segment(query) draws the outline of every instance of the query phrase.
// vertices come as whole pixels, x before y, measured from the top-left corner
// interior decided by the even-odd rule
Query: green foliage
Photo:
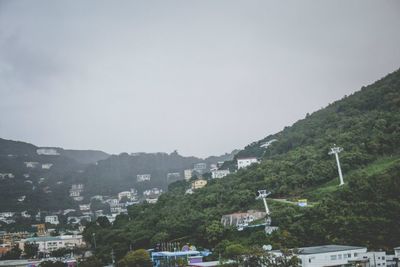
[[[6,252],[6,254],[2,255],[1,260],[16,260],[21,258],[22,250],[20,249],[19,248],[17,243],[10,251]]]
[[[215,250],[214,256],[240,245],[246,248],[270,244],[275,248],[296,247],[329,243],[355,244],[383,250],[395,246],[400,234],[396,223],[400,221],[398,176],[400,163],[400,70],[381,80],[310,115],[278,133],[250,145],[238,153],[237,157],[256,156],[262,159],[261,163],[239,171],[222,179],[210,180],[207,186],[187,196],[184,192],[190,184],[183,181],[170,186],[170,191],[162,195],[156,204],[143,204],[129,207],[128,213],[129,219],[114,225],[111,230],[90,224],[83,235],[90,244],[91,233],[96,232],[98,238],[99,253],[109,255],[112,248],[120,248],[118,260],[132,247],[151,248],[158,241],[177,241]],[[262,202],[255,199],[257,190],[265,188],[272,191],[271,198],[282,198],[293,199],[306,197],[315,202],[312,207],[300,208],[289,202],[269,201],[272,213],[272,225],[279,225],[279,230],[266,237],[263,228],[252,228],[239,232],[232,228],[222,229],[219,222],[223,214],[254,209],[263,210]],[[338,177],[335,159],[327,153],[334,142],[345,149],[340,155],[346,185],[338,188]],[[271,139],[278,139],[266,149],[260,146]],[[227,166],[235,165],[232,160]]]
[[[119,266],[124,267],[150,267],[153,265],[152,264],[149,253],[145,250],[144,249],[140,249],[128,253],[118,264]]]
[[[81,267],[96,267],[103,266],[103,265],[99,259],[94,256],[90,256],[92,257],[85,258],[81,258],[79,261],[78,266]]]
[[[37,255],[38,251],[39,245],[34,243],[25,243],[24,246],[24,251],[25,257],[30,258],[28,259],[33,258]]]

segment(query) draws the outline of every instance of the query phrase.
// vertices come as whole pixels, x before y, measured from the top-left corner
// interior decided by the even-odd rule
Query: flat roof
[[[361,249],[366,249],[366,247],[351,246],[341,245],[324,245],[320,246],[306,247],[298,248],[298,253],[299,255],[312,254],[327,253],[332,252],[343,251]]]

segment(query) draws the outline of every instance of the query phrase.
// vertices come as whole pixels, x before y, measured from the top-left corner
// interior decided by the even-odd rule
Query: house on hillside
[[[201,179],[199,179],[192,182],[192,188],[191,186],[192,190],[194,190],[199,189],[205,187],[207,184],[207,180]]]
[[[237,161],[237,168],[240,169],[245,168],[255,163],[258,163],[258,159],[255,157],[250,157],[246,158],[238,158]]]
[[[214,179],[222,178],[224,177],[230,174],[230,173],[229,169],[225,170],[215,170],[211,172],[213,180]]]
[[[240,225],[242,225],[250,223],[256,220],[258,220],[266,217],[266,212],[259,211],[253,210],[249,210],[246,212],[240,212],[229,214],[223,215],[221,218],[221,224],[226,227],[231,226],[237,227]]]
[[[140,174],[138,175],[137,176],[137,182],[139,182],[150,181],[151,179],[151,174]]]
[[[58,225],[60,223],[57,215],[52,215],[48,216],[45,216],[45,223],[49,223],[54,225]]]
[[[196,173],[202,174],[206,172],[207,168],[207,164],[205,163],[196,163],[195,165],[194,163],[193,171],[198,172]]]
[[[193,174],[193,170],[191,169],[188,169],[184,170],[184,179],[187,181],[191,179]]]
[[[39,155],[60,155],[57,150],[58,149],[52,148],[40,148],[36,150],[36,153]]]

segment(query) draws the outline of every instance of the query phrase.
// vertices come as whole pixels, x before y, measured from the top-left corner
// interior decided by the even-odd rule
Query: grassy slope
[[[362,173],[367,176],[370,176],[382,173],[393,166],[400,163],[400,156],[394,156],[392,157],[383,157],[364,167],[355,171],[352,171],[344,175],[345,182],[351,180],[353,177]],[[304,198],[308,198],[311,201],[317,201],[321,199],[328,194],[336,191],[340,188],[338,185],[338,178],[335,178],[321,185],[308,188],[302,195]]]

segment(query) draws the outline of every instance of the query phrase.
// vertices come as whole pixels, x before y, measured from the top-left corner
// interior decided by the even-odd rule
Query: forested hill
[[[111,155],[101,151],[91,150],[70,150],[57,147],[40,147],[27,143],[3,139],[0,138],[0,211],[12,211],[33,210],[52,211],[69,208],[75,208],[83,202],[74,201],[69,195],[69,190],[73,184],[81,183],[85,186],[83,203],[87,203],[93,195],[100,195],[114,196],[119,192],[135,188],[141,193],[145,190],[157,187],[166,190],[169,183],[183,179],[183,170],[192,169],[194,164],[204,162],[209,166],[219,161],[231,160],[234,152],[220,156],[215,156],[204,159],[193,157],[183,157],[176,152],[170,153],[139,153]],[[137,176],[141,174],[151,174],[151,181],[137,182]],[[168,178],[168,173],[173,173],[172,178]]]
[[[307,187],[327,182],[336,176],[335,162],[327,153],[334,143],[344,148],[344,152],[340,155],[342,160],[342,168],[345,174],[366,165],[383,156],[390,156],[399,152],[400,138],[399,110],[400,104],[400,72],[399,70],[372,84],[363,88],[353,94],[331,104],[325,108],[315,112],[280,132],[253,143],[237,154],[235,158],[254,156],[264,160],[258,169],[262,168],[262,175],[268,178],[268,187],[277,193],[288,194],[296,194]],[[277,140],[265,149],[262,145],[273,139]]]
[[[212,248],[217,256],[231,245],[238,243],[246,246],[272,244],[273,248],[294,247],[332,243],[366,246],[372,248],[390,249],[399,245],[400,230],[397,224],[400,220],[400,184],[399,180],[400,158],[400,71],[396,71],[371,85],[365,87],[352,95],[335,102],[275,134],[253,143],[238,153],[236,157],[253,156],[260,158],[261,162],[222,179],[211,180],[206,187],[195,191],[192,195],[183,193],[191,185],[182,181],[170,185],[169,192],[161,196],[156,204],[144,204],[130,207],[128,217],[120,216],[112,227],[102,227],[94,223],[87,228],[84,235],[90,244],[93,231],[97,233],[98,256],[107,262],[112,248],[118,257],[122,257],[130,247],[139,248],[150,248],[161,242],[175,241],[193,243],[200,247]],[[272,223],[280,229],[267,237],[262,228],[252,228],[239,232],[234,229],[224,229],[220,223],[221,215],[251,209],[263,209],[262,201],[256,200],[256,192],[260,189],[272,190],[271,198],[287,198],[294,201],[298,198],[305,197],[314,202],[311,207],[301,208],[288,202],[269,199],[272,212]],[[340,155],[346,185],[339,187],[335,158],[327,153],[334,143],[344,148]],[[273,139],[277,140],[266,148],[261,145]],[[224,166],[233,168],[234,161]]]

